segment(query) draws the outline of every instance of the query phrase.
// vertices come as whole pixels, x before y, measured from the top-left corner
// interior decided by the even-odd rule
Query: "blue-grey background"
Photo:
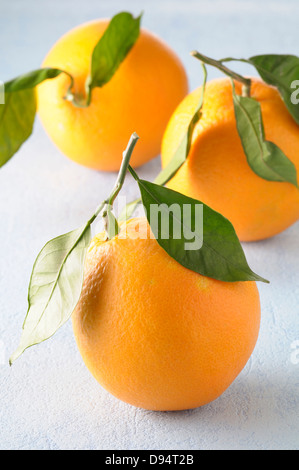
[[[299,256],[298,243],[299,227],[298,223],[277,237],[263,242],[243,245],[251,268],[271,280],[271,285],[259,285],[262,305],[262,323],[259,341],[252,357],[244,370],[231,387],[216,401],[200,409],[185,412],[157,413],[136,409],[117,400],[100,388],[86,369],[76,348],[70,323],[66,325],[51,340],[29,350],[9,369],[8,358],[18,343],[22,323],[27,307],[27,288],[33,263],[38,252],[47,240],[81,225],[107,195],[115,180],[115,174],[101,174],[78,166],[61,155],[48,139],[37,119],[33,136],[12,160],[0,170],[0,254],[0,297],[1,301],[0,342],[0,449],[76,450],[81,449],[189,449],[299,449],[299,353],[294,349],[299,339],[298,274]],[[147,0],[143,1],[97,0],[0,0],[0,80],[5,80],[39,67],[46,53],[57,39],[71,28],[83,22],[100,17],[109,17],[123,9],[138,14],[144,10],[143,26],[158,34],[175,49],[187,69],[192,90],[201,82],[201,70],[197,61],[188,55],[193,48],[216,58],[228,56],[246,57],[261,53],[299,53],[298,34],[299,2],[295,0],[253,0]],[[138,171],[142,177],[152,179],[159,170],[160,163],[158,158]],[[137,196],[137,189],[130,176],[126,182],[126,193],[131,197]],[[219,76],[217,71],[209,68],[209,78]],[[236,70],[253,73],[236,64]]]

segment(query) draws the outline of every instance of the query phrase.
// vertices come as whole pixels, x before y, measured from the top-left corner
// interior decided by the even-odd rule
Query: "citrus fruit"
[[[162,136],[171,114],[188,91],[188,82],[185,70],[179,58],[167,44],[147,30],[141,29],[140,35],[132,49],[112,78],[105,86],[93,90],[91,104],[85,108],[79,108],[64,99],[70,83],[69,77],[64,73],[54,80],[48,80],[37,87],[37,107],[39,116],[46,132],[62,153],[78,163],[94,169],[106,171],[115,171],[119,169],[124,148],[132,132],[136,131],[141,139],[132,159],[132,165],[137,167],[157,156],[160,152]],[[75,94],[85,95],[85,84],[90,72],[90,63],[93,50],[109,24],[108,20],[103,19],[84,24],[70,31],[55,44],[41,66],[63,69],[74,77]]]
[[[99,383],[108,391],[121,400],[134,406],[152,410],[179,410],[195,408],[206,404],[217,398],[228,388],[244,367],[253,351],[258,337],[260,322],[260,303],[258,290],[255,282],[241,282],[229,283],[213,280],[185,268],[166,253],[152,236],[146,218],[135,218],[124,224],[118,236],[106,242],[103,234],[96,236],[90,245],[86,260],[84,284],[80,299],[72,316],[73,328],[78,348],[87,367]]]
[[[233,225],[241,241],[254,241],[271,237],[283,231],[299,219],[299,190],[289,183],[267,181],[255,174],[248,164],[237,129],[232,96],[232,85],[229,78],[211,80],[207,83],[201,119],[196,126],[188,159],[169,183],[168,187],[202,201],[229,219]],[[260,102],[265,130],[266,139],[275,143],[294,164],[299,172],[299,127],[290,115],[277,90],[258,79],[253,78],[251,96]],[[163,167],[168,163],[186,132],[189,122],[198,104],[202,92],[201,87],[188,94],[175,110],[169,122],[163,138],[161,155]],[[241,85],[237,81],[235,85],[237,94],[241,94]]]

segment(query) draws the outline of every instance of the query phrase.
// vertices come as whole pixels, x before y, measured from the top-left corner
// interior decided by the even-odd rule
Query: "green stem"
[[[242,83],[243,87],[242,92],[243,96],[245,96],[249,97],[250,95],[251,84],[251,80],[244,77],[238,74],[227,67],[221,62],[223,61],[218,61],[208,57],[202,54],[197,51],[192,51],[191,54],[192,56],[208,65],[215,67],[231,78]]]
[[[87,223],[87,226],[90,226],[99,215],[101,214],[104,220],[105,228],[107,236],[110,232],[108,225],[108,212],[112,210],[113,204],[123,185],[126,175],[129,167],[130,169],[129,163],[134,149],[137,142],[139,138],[135,131],[131,136],[130,140],[126,149],[123,154],[123,158],[118,177],[110,196],[101,203]]]
[[[104,206],[99,207],[100,211],[104,208],[102,215],[104,221],[105,229],[108,239],[116,235],[115,230],[116,229],[110,230],[109,223],[109,217],[117,226],[117,222],[112,213],[113,204],[121,189],[124,183],[127,171],[129,167],[129,163],[134,149],[137,142],[139,138],[135,131],[131,136],[127,147],[123,154],[123,158],[117,180],[113,189],[109,197],[104,202]],[[113,235],[110,236],[111,232]]]
[[[242,95],[243,97],[247,97],[250,98],[251,92],[251,86],[245,85],[243,85],[242,90]]]
[[[80,96],[75,94],[69,89],[64,97],[65,100],[68,101],[78,108],[84,109],[88,107],[90,103],[87,102],[85,98],[83,98]]]
[[[86,94],[86,107],[88,107],[90,105],[92,96],[92,90],[91,83],[92,81],[90,76],[88,76],[88,77],[85,84]]]
[[[139,179],[139,178],[137,174],[133,168],[129,165],[128,168],[129,171],[133,177],[138,183]]]
[[[69,73],[65,72],[70,78],[71,82],[66,93],[64,97],[65,100],[71,102],[75,107],[84,109],[85,108],[89,107],[91,100],[91,91],[87,85],[86,86],[86,97],[78,95],[72,91],[74,87],[74,78]]]
[[[123,158],[122,162],[116,183],[108,199],[108,204],[112,206],[114,202],[124,183],[125,177],[129,167],[129,163],[134,149],[137,142],[139,138],[137,134],[134,132],[131,137],[127,147],[123,154]]]
[[[95,212],[92,216],[87,223],[87,225],[91,225],[93,222],[98,216],[102,211],[107,203],[107,201],[105,200],[99,205]]]

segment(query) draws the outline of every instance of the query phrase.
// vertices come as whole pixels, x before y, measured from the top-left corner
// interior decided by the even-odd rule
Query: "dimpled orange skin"
[[[170,188],[202,201],[229,219],[234,226],[241,241],[255,241],[271,237],[283,231],[299,219],[299,190],[289,183],[269,182],[256,175],[249,166],[237,131],[232,98],[232,86],[229,78],[211,80],[207,85],[202,117],[195,129],[190,153],[188,159],[168,185]],[[295,165],[299,175],[299,127],[292,118],[275,88],[269,86],[257,79],[253,79],[251,96],[261,103],[266,139],[278,145]],[[164,167],[170,159],[183,136],[201,95],[201,87],[190,93],[180,104],[169,121],[162,143],[162,166]],[[236,83],[237,94],[241,94],[241,84]]]
[[[183,267],[166,253],[153,238],[137,239],[136,233],[147,233],[148,225],[144,218],[130,220],[122,229],[121,234],[127,226],[127,236],[119,236],[104,243],[102,235],[95,237],[90,246],[86,262],[85,279],[80,300],[73,314],[73,329],[79,350],[88,369],[102,386],[120,400],[140,408],[163,411],[191,409],[207,404],[221,395],[230,385],[245,366],[256,344],[260,323],[260,303],[258,290],[255,282],[224,283],[205,277]]]
[[[44,82],[37,87],[38,114],[49,137],[66,156],[78,163],[94,169],[106,171],[115,171],[119,169],[123,152],[132,132],[136,131],[140,139],[131,161],[132,165],[137,167],[159,155],[162,137],[171,114],[188,91],[188,82],[185,70],[177,55],[160,39],[142,28],[139,38],[112,78],[104,87],[94,89],[90,106],[85,109],[78,108],[63,99],[71,81],[64,73],[55,79]],[[66,71],[73,75],[75,82],[74,92],[84,94],[86,80],[89,75],[92,51],[108,25],[109,20],[98,20],[75,28],[60,39],[50,51],[43,63],[43,67],[55,67]]]

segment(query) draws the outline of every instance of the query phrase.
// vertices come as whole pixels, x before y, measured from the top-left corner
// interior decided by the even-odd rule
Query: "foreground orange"
[[[188,92],[188,85],[186,73],[182,64],[174,52],[160,39],[143,28],[135,45],[110,81],[102,88],[93,89],[91,105],[84,109],[78,108],[63,99],[70,84],[69,78],[64,74],[53,80],[47,81],[38,86],[38,112],[46,132],[62,153],[79,164],[98,170],[114,171],[119,170],[123,148],[134,129],[142,139],[131,161],[132,166],[138,167],[159,154],[164,130],[171,115],[178,104]],[[98,20],[78,27],[69,32],[56,43],[43,62],[43,67],[54,67],[63,69],[74,77],[76,93],[85,95],[85,83],[90,71],[90,65],[92,52],[108,25],[109,20]]]
[[[232,87],[230,79],[225,78],[209,81],[206,88],[202,117],[194,131],[191,149],[188,159],[168,185],[170,188],[202,201],[229,219],[234,226],[241,241],[253,241],[268,238],[280,233],[299,219],[299,190],[289,183],[269,182],[256,175],[248,165],[237,130],[232,97]],[[257,79],[253,79],[251,96],[261,103],[266,139],[278,145],[295,165],[299,173],[299,127],[290,115],[277,90]],[[165,133],[162,145],[162,167],[166,165],[173,155],[185,132],[201,96],[201,87],[188,95],[180,104],[172,116]],[[241,85],[236,82],[236,92],[241,95]]]
[[[260,322],[260,305],[258,289],[254,282],[225,283],[205,277],[185,268],[167,254],[149,234],[148,224],[144,218],[133,219],[123,226],[120,234],[110,241],[103,241],[103,235],[96,236],[90,246],[86,262],[85,279],[80,300],[73,314],[73,328],[79,350],[87,367],[100,384],[114,396],[134,406],[152,410],[183,410],[205,405],[220,396],[229,386],[245,366],[256,344]]]

